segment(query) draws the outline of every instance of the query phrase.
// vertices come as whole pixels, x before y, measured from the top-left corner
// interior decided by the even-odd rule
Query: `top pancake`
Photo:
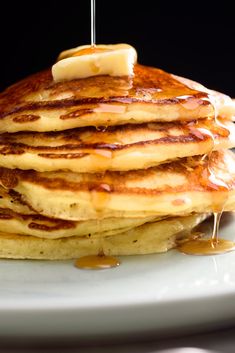
[[[158,69],[136,64],[134,77],[121,77],[99,76],[56,83],[52,79],[51,70],[44,71],[31,76],[8,88],[0,96],[0,131],[5,132],[30,131],[54,131],[89,126],[104,126],[164,121],[190,120],[214,116],[215,110],[227,118],[231,118],[231,112],[232,100],[227,96],[210,91],[201,85],[191,81],[174,76]]]

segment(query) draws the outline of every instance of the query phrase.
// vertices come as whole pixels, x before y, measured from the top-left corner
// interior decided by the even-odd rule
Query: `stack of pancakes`
[[[120,77],[100,76],[55,83],[49,70],[34,75],[8,88],[0,96],[0,258],[68,259],[102,252],[108,255],[124,255],[163,252],[177,245],[177,242],[191,237],[192,229],[205,219],[212,212],[235,210],[235,158],[227,149],[235,146],[235,131],[232,121],[234,106],[231,98],[208,89],[194,82],[168,74],[158,69],[143,66],[136,64],[133,77]]]

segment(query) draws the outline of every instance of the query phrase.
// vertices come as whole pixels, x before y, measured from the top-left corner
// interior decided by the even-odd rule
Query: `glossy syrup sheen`
[[[10,87],[4,92],[0,94],[0,119],[5,118],[9,114],[28,115],[28,110],[31,115],[40,116],[38,113],[41,109],[48,109],[52,111],[62,108],[67,110],[67,113],[60,115],[60,120],[73,119],[95,112],[113,112],[123,114],[127,108],[128,104],[141,103],[145,105],[149,103],[156,105],[164,106],[175,105],[187,115],[183,120],[191,120],[196,118],[204,118],[213,114],[213,110],[209,101],[205,99],[209,94],[192,89],[169,74],[159,69],[136,64],[134,68],[134,77],[94,76],[82,79],[57,83],[52,80],[51,70],[47,70],[31,76],[15,85]],[[66,99],[58,99],[56,98],[67,94],[70,96]],[[45,99],[41,99],[43,91],[47,93]],[[172,119],[181,121],[180,117]],[[189,101],[192,106],[188,106]]]

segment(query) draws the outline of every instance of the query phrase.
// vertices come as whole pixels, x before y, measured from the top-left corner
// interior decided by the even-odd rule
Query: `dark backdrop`
[[[206,7],[207,2],[190,1],[186,2],[178,1],[159,1],[143,0],[139,1],[125,0],[96,0],[97,16],[97,43],[111,43],[124,42],[132,44],[137,48],[139,56],[139,62],[159,67],[179,75],[185,76],[199,81],[212,88],[223,91],[235,97],[235,68],[233,55],[235,19],[233,11],[226,2],[212,3],[210,7]],[[1,46],[0,87],[1,89],[25,76],[51,65],[61,50],[88,43],[90,39],[90,0],[36,1],[5,1],[1,5],[0,19]]]

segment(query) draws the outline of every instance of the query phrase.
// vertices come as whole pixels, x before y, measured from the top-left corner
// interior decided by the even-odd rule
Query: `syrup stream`
[[[212,246],[216,246],[218,244],[219,240],[219,228],[221,217],[223,212],[222,211],[220,212],[214,212],[214,217],[213,228],[213,232],[211,238],[211,244]]]
[[[96,43],[96,24],[95,19],[96,21],[95,14],[95,0],[91,0],[91,47],[95,47]]]

